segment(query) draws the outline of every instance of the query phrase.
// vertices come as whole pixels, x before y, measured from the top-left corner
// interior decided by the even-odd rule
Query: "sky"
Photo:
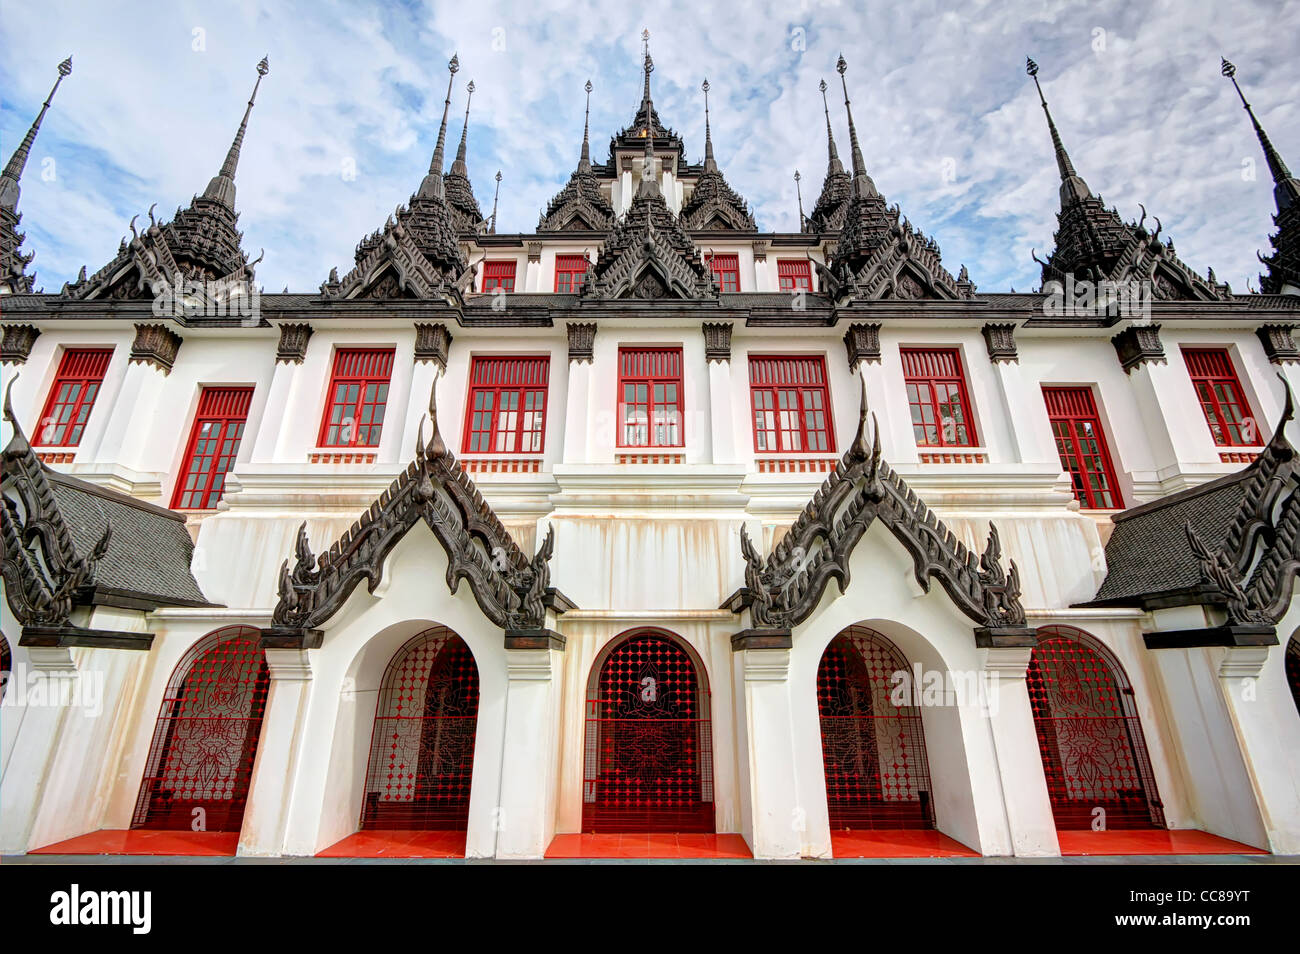
[[[131,218],[157,203],[161,221],[202,191],[225,157],[264,54],[271,63],[251,118],[235,183],[244,245],[265,291],[315,291],[333,266],[348,271],[357,244],[413,193],[428,167],[443,109],[449,56],[460,56],[449,125],[448,164],[460,132],[467,82],[475,82],[469,130],[469,174],[484,214],[491,212],[495,172],[502,172],[497,232],[529,232],[576,165],[581,141],[584,81],[591,78],[593,159],[607,156],[609,137],[630,123],[641,99],[640,31],[651,31],[653,97],[661,119],[683,137],[691,161],[703,159],[703,80],[708,77],[714,153],[729,183],[750,202],[762,230],[795,231],[799,225],[793,171],[801,171],[805,211],[811,211],[827,167],[820,78],[831,84],[831,118],[842,159],[849,164],[847,123],[834,62],[841,53],[866,166],[883,195],[941,246],[944,264],[955,274],[963,262],[981,291],[1031,290],[1052,244],[1059,180],[1041,107],[1023,64],[1032,55],[1063,139],[1082,178],[1127,220],[1156,216],[1184,262],[1202,274],[1209,265],[1239,293],[1258,286],[1257,250],[1268,251],[1274,208],[1269,175],[1247,117],[1219,66],[1221,54],[1233,61],[1258,117],[1291,167],[1300,173],[1300,0],[1103,0],[1011,0],[967,3],[713,2],[665,0],[646,5],[537,0],[528,3],[346,2],[342,0],[130,3],[7,0],[0,28],[0,151],[6,159],[23,137],[68,53],[75,61],[47,116],[24,175],[19,209],[39,287],[54,293],[84,265],[91,274],[114,256]]]

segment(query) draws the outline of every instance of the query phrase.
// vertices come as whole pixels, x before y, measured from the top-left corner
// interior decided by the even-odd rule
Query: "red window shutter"
[[[618,447],[684,447],[682,363],[682,350],[678,348],[661,349],[647,348],[621,348],[619,352],[619,381],[618,404],[619,426]]]
[[[64,352],[37,429],[35,442],[37,446],[79,446],[86,424],[101,387],[113,350],[107,349],[69,349]]]
[[[209,387],[202,390],[194,424],[183,463],[183,470],[174,490],[172,505],[173,509],[213,510],[223,494],[225,477],[234,466],[244,432],[253,389],[248,387]]]
[[[901,354],[915,438],[918,446],[976,446],[978,442],[961,360],[957,349],[933,349],[903,348]]]
[[[835,446],[824,358],[820,356],[756,356],[750,358],[751,402],[753,412],[755,451],[759,453],[814,452],[834,452]]]
[[[1074,495],[1084,509],[1121,509],[1123,505],[1118,483],[1091,389],[1087,387],[1044,387],[1043,392],[1063,470],[1070,474]]]
[[[379,444],[385,412],[394,353],[393,349],[339,349],[336,353],[318,445],[332,447],[375,447]]]
[[[1203,349],[1183,348],[1183,355],[1207,422],[1217,446],[1258,446],[1261,442],[1261,429],[1247,401],[1228,352],[1224,349]]]
[[[555,292],[575,294],[580,293],[590,263],[584,255],[556,255]]]
[[[464,453],[542,453],[544,446],[549,366],[548,357],[490,357],[474,357],[471,368],[463,444]]]
[[[514,292],[515,286],[516,262],[512,260],[506,261],[484,261],[482,292],[489,292],[498,289],[508,293]]]
[[[793,291],[797,289],[812,291],[810,262],[806,260],[778,260],[778,277],[780,291]]]
[[[739,292],[739,271],[738,256],[733,254],[710,255],[709,264],[722,292]]]

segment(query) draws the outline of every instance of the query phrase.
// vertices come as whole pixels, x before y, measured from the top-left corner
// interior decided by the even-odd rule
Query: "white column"
[[[791,649],[749,649],[741,650],[748,761],[748,800],[752,814],[751,850],[756,858],[800,858],[805,812],[799,804],[794,768],[796,763],[789,678]]]
[[[312,673],[309,651],[292,649],[265,649],[270,679],[249,793],[239,841],[238,854],[249,856],[278,856],[284,852],[289,817],[305,734],[305,724],[310,696]]]
[[[77,671],[69,649],[29,647],[27,665],[17,664],[10,676],[0,720],[3,724],[6,747],[5,771],[0,779],[0,852],[18,854],[43,845],[30,843],[42,800],[42,789],[56,754],[62,727],[69,714],[65,707],[54,705],[30,705],[33,700],[61,698],[61,685],[76,677]],[[5,625],[6,638],[18,639],[22,627]],[[42,842],[59,840],[57,836]]]
[[[997,758],[997,771],[1002,791],[1013,853],[1021,857],[1057,856],[1060,850],[1026,682],[1026,674],[1032,648],[994,648],[980,650],[985,680],[982,689],[985,697],[978,702],[985,708]]]
[[[711,359],[708,363],[709,376],[710,416],[712,439],[712,462],[726,464],[737,462],[735,425],[732,415],[731,368],[730,361]]]
[[[1297,775],[1297,760],[1277,751],[1281,742],[1280,727],[1291,725],[1295,714],[1284,709],[1293,701],[1280,693],[1267,694],[1260,692],[1259,678],[1270,653],[1284,653],[1285,646],[1229,648],[1220,663],[1218,675],[1229,716],[1238,741],[1268,841],[1266,847],[1275,854],[1288,855],[1300,854],[1300,779]]]
[[[114,406],[114,413],[110,418],[96,454],[96,461],[113,463],[132,469],[141,469],[143,452],[152,432],[152,426],[160,412],[159,401],[166,378],[165,371],[146,361],[131,361]]]
[[[506,649],[507,683],[503,751],[503,771],[496,815],[496,858],[541,859],[555,832],[555,807],[558,758],[558,707],[561,688],[561,653],[554,649]]]
[[[590,386],[593,363],[589,360],[570,360],[568,370],[568,385],[566,397],[565,424],[563,443],[563,463],[586,463],[588,455],[588,429],[592,408],[590,402]]]
[[[630,207],[633,196],[632,170],[629,168],[623,170],[620,176],[620,198],[619,206],[616,210],[620,216],[625,213]]]
[[[1003,404],[1004,419],[1009,422],[1018,463],[1038,463],[1059,464],[1060,459],[1041,390],[1035,381],[1028,379],[1017,362],[995,359],[992,363],[996,375]]]
[[[289,417],[289,400],[295,373],[300,365],[292,362],[277,361],[273,374],[261,420],[251,451],[250,460],[254,463],[270,463],[275,461],[281,433]]]

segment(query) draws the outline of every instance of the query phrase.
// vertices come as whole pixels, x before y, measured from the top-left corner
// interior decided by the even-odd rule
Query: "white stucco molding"
[[[1259,677],[1268,660],[1270,647],[1262,646],[1244,646],[1242,647],[1229,647],[1220,662],[1218,672],[1221,679],[1244,678],[1253,679]]]
[[[67,647],[42,647],[33,646],[25,647],[31,669],[38,672],[49,673],[75,673],[77,669],[71,653],[71,649]]]
[[[552,663],[552,651],[547,648],[520,650],[505,650],[507,679],[512,682],[537,681],[550,681],[555,675]]]
[[[745,682],[788,682],[790,672],[791,652],[790,648],[748,649],[742,651],[742,663]]]
[[[996,672],[1001,677],[1023,679],[1026,675],[1033,649],[1029,647],[997,647],[978,650],[978,655],[982,667],[985,671]]]
[[[271,680],[275,682],[304,682],[311,681],[313,677],[311,651],[307,650],[266,648],[264,652]]]

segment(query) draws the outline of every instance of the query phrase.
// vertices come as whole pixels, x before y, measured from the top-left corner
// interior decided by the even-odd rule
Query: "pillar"
[[[750,809],[752,829],[748,832],[751,850],[756,858],[800,858],[806,812],[799,803],[795,774],[796,756],[794,748],[790,679],[791,648],[740,649],[745,726],[748,745],[743,749],[748,760],[746,778],[748,791],[742,796]]]
[[[506,859],[542,859],[555,831],[556,786],[558,767],[558,739],[559,701],[562,688],[562,655],[551,639],[538,648],[506,649],[507,687],[506,692],[501,787],[494,819],[496,830],[496,857]]]

